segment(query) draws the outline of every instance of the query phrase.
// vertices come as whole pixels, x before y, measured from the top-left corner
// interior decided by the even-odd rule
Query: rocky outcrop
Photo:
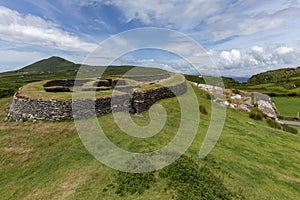
[[[257,101],[258,110],[265,114],[267,116],[274,119],[277,119],[277,116],[276,111],[273,106],[272,104],[267,101],[263,100],[258,100],[260,101]]]
[[[203,90],[213,95],[216,94],[226,94],[227,99],[222,99],[216,98],[212,100],[220,105],[235,109],[239,109],[243,110],[250,113],[253,106],[257,105],[258,110],[268,117],[273,119],[278,120],[277,116],[276,107],[269,96],[268,95],[256,92],[248,92],[240,90],[222,89],[224,88],[209,85],[205,84],[201,84],[193,83],[194,85]],[[234,93],[237,92],[239,93]]]

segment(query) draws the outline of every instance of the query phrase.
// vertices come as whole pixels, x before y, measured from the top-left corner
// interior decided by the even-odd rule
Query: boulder
[[[277,116],[276,111],[272,104],[268,101],[262,100],[258,100],[257,102],[258,110],[259,110],[267,116],[274,119],[277,119]]]

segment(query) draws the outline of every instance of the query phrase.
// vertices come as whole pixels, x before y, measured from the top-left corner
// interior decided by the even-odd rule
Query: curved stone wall
[[[136,90],[132,94],[128,93],[123,95],[103,97],[95,99],[79,99],[74,101],[72,105],[72,100],[51,100],[31,99],[20,96],[18,93],[15,94],[9,111],[9,115],[13,120],[30,119],[60,120],[66,119],[70,119],[86,117],[97,115],[97,116],[113,112],[126,111],[133,113],[137,113],[142,112],[148,109],[157,101],[161,99],[173,97],[184,94],[187,89],[186,81],[167,87],[160,87],[143,91]],[[75,107],[77,108],[72,110],[72,106]]]

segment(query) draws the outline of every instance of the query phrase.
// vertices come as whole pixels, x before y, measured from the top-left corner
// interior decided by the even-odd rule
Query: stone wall
[[[187,88],[186,82],[185,81],[179,84],[167,87],[162,87],[144,91],[134,93],[132,101],[134,112],[139,113],[144,111],[148,109],[157,101],[162,99],[167,98],[178,96],[183,94],[186,92]]]
[[[20,96],[16,93],[13,98],[13,101],[9,111],[9,115],[13,120],[30,119],[35,119],[58,120],[80,118],[98,115],[97,116],[113,112],[124,111],[134,113],[144,111],[148,109],[157,101],[161,99],[173,97],[184,94],[187,90],[186,81],[185,81],[169,87],[163,87],[142,91],[133,91],[135,92],[111,97],[111,96],[94,99],[82,99],[74,100],[72,105],[72,100],[52,100],[30,99]]]

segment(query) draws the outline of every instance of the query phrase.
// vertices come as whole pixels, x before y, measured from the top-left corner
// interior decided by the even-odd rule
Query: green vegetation
[[[267,120],[266,121],[269,126],[273,128],[278,129],[284,130],[281,124],[280,124],[272,119],[267,118]]]
[[[155,184],[155,177],[153,172],[145,173],[132,173],[118,172],[116,176],[117,187],[116,190],[116,194],[120,194],[118,195],[123,196],[127,194],[131,195],[136,193],[139,194],[143,194],[145,190],[149,189],[151,185]]]
[[[300,115],[300,97],[272,97],[272,99],[275,103],[278,111],[278,114],[281,116],[290,116],[294,117],[298,116],[298,112]]]
[[[177,200],[184,200],[188,199],[192,200],[205,199],[213,199],[217,200],[226,199],[243,199],[243,196],[240,194],[235,194],[230,191],[224,186],[222,178],[215,175],[211,172],[209,165],[205,162],[204,166],[200,167],[191,157],[183,156],[175,162],[165,168],[159,172],[160,177],[167,178],[168,189],[174,189],[177,194]]]
[[[286,132],[292,133],[293,134],[297,134],[298,132],[299,131],[295,128],[293,128],[293,127],[286,124],[280,124],[277,122],[271,119],[268,119],[266,120],[270,127],[277,129],[280,129]]]
[[[300,94],[300,87],[290,88],[289,89],[285,88],[282,84],[284,83],[268,83],[264,84],[260,84],[254,85],[248,84],[244,84],[237,87],[239,89],[250,91],[255,91],[267,94],[271,96],[272,97],[280,96],[287,97],[299,96]]]
[[[128,66],[111,66],[107,67],[101,66],[82,66],[79,64],[75,64],[62,58],[56,57],[52,57],[47,59],[39,61],[23,68],[19,70],[9,72],[1,73],[0,76],[0,98],[5,97],[12,96],[19,88],[28,83],[39,81],[47,80],[62,79],[75,79],[79,68],[82,67],[81,71],[83,72],[83,75],[78,75],[82,78],[89,78],[89,76],[94,77],[98,74],[102,74],[103,76],[120,75],[127,73],[130,75],[134,75],[161,74],[167,72],[161,69],[140,67]]]
[[[49,99],[64,100],[68,100],[72,99],[74,93],[70,92],[46,92],[43,86],[47,81],[39,81],[41,82],[36,82],[30,83],[24,86],[19,90],[18,94],[21,96],[26,97],[32,99]],[[159,87],[166,86],[170,86],[174,84],[179,82],[183,82],[185,80],[183,75],[179,74],[172,73],[170,78],[163,80],[159,83],[150,85],[146,85],[142,87],[137,89],[138,90],[146,90],[153,89]],[[74,96],[76,98],[86,98],[111,96],[112,94],[116,95],[120,95],[125,93],[118,91],[114,91],[110,89],[111,90],[92,91],[79,93]],[[129,79],[129,84],[136,84],[136,81],[130,80]],[[93,81],[87,83],[83,86],[94,83]]]
[[[269,71],[258,74],[251,77],[248,81],[248,83],[253,84],[275,83],[286,81],[290,78],[288,77],[294,77],[293,81],[294,80],[299,80],[295,78],[296,76],[297,78],[300,73],[300,67],[296,68],[286,68],[274,70]]]
[[[262,120],[264,118],[264,114],[256,108],[257,109],[252,109],[250,113],[249,112],[249,117],[255,120]]]
[[[245,84],[241,84],[236,86],[237,88],[246,90],[251,91],[256,91],[268,94],[273,97],[278,96],[300,96],[300,67],[296,68],[286,68],[275,70],[265,72],[252,76]]]
[[[185,81],[185,77],[183,75],[175,73],[171,73],[171,77],[168,78],[159,82],[160,83],[150,85],[146,85],[142,87],[137,89],[139,91],[152,89],[165,86],[171,86],[177,83],[181,83]]]
[[[298,132],[299,131],[295,128],[293,128],[293,127],[286,124],[282,124],[283,129],[287,132],[294,134],[297,134]]]
[[[147,174],[136,175],[117,172],[98,162],[84,147],[78,135],[73,121],[35,121],[15,122],[5,120],[12,93],[3,93],[6,98],[0,98],[0,193],[1,199],[125,199],[147,199],[151,200],[164,199],[182,199],[203,197],[225,199],[298,199],[300,192],[300,146],[300,134],[287,134],[281,130],[269,127],[265,120],[252,120],[247,113],[236,110],[227,109],[226,120],[222,134],[215,147],[205,159],[199,160],[198,154],[209,125],[217,122],[211,120],[211,103],[205,92],[193,88],[196,92],[200,104],[207,110],[208,114],[201,116],[198,132],[192,144],[182,158],[160,171]],[[113,115],[109,114],[99,117],[98,120],[107,137],[115,144],[125,150],[136,152],[149,152],[159,149],[169,143],[177,132],[180,120],[180,105],[175,97],[157,102],[165,108],[167,113],[167,121],[163,129],[157,134],[150,138],[136,138],[123,133],[115,122]],[[1,74],[0,81],[0,89],[11,89],[15,92],[18,87],[31,82],[44,80],[74,78],[74,74],[36,74],[29,72],[15,72]],[[131,116],[133,121],[138,124],[144,126],[148,125],[151,121],[148,111],[144,111],[142,117]],[[116,73],[133,67],[110,67],[108,73]],[[189,98],[186,94],[177,98]],[[300,131],[299,127],[288,126]],[[286,131],[292,130],[283,126]]]
[[[72,74],[78,70],[80,66],[80,64],[76,64],[74,63],[59,57],[54,56],[47,59],[42,60],[27,66],[21,69],[16,71],[16,72],[21,73],[39,74],[50,73],[54,73],[58,74],[63,73],[68,73]]]
[[[0,103],[0,156],[1,162],[0,185],[1,189],[0,193],[1,199],[51,199],[55,198],[62,199],[66,198],[71,199],[169,199],[177,198],[185,191],[180,191],[168,184],[171,178],[158,178],[148,186],[144,184],[143,188],[148,188],[141,194],[136,193],[132,194],[125,192],[123,197],[116,193],[118,185],[114,177],[116,172],[101,164],[92,157],[82,144],[76,131],[73,121],[62,121],[58,122],[44,121],[8,122],[4,121],[8,104],[12,98],[1,98]],[[264,121],[256,121],[249,118],[247,113],[228,109],[226,121],[221,137],[209,157],[214,157],[214,162],[206,168],[202,168],[208,161],[198,159],[198,153],[210,122],[210,115],[201,115],[200,126],[196,137],[193,143],[185,154],[190,157],[199,165],[199,177],[210,172],[214,174],[214,178],[218,183],[218,188],[226,188],[226,194],[241,194],[247,199],[297,199],[300,192],[300,186],[296,181],[300,179],[299,170],[300,166],[299,135],[285,134],[282,130],[270,128]],[[99,121],[107,136],[112,142],[126,150],[136,152],[149,152],[165,146],[175,135],[179,125],[180,108],[175,97],[157,102],[164,106],[168,114],[168,119],[163,130],[153,137],[146,139],[136,138],[124,134],[114,122],[114,117],[110,114],[99,117]],[[200,103],[205,106],[210,114],[210,102],[206,98],[206,94],[195,88]],[[147,110],[142,118],[132,116],[133,120],[139,125],[147,125],[150,121]],[[211,183],[209,177],[203,177],[204,182]],[[190,188],[191,195],[198,191]],[[194,182],[186,177],[189,183]],[[179,98],[186,98],[185,94]]]
[[[47,99],[66,100],[71,100],[72,98],[73,93],[71,92],[46,92],[44,89],[43,84],[47,82],[48,81],[43,81],[39,82],[34,82],[26,85],[22,87],[23,88],[19,91],[19,95],[25,97],[32,99]],[[87,92],[76,94],[75,98],[84,98],[88,97],[90,98],[94,96],[97,97],[101,97],[108,96],[112,95],[113,91],[111,90],[105,90],[103,91],[91,92]],[[118,91],[114,91],[114,95],[123,94],[123,93]]]
[[[232,78],[226,77],[221,77],[224,85],[224,87],[229,88],[236,87],[234,86],[239,86],[240,84],[240,83],[236,81]],[[196,75],[185,75],[185,78],[189,81],[202,84],[205,84],[205,79],[202,77],[200,77]]]
[[[204,105],[199,105],[199,110],[202,114],[207,115],[208,113]]]

